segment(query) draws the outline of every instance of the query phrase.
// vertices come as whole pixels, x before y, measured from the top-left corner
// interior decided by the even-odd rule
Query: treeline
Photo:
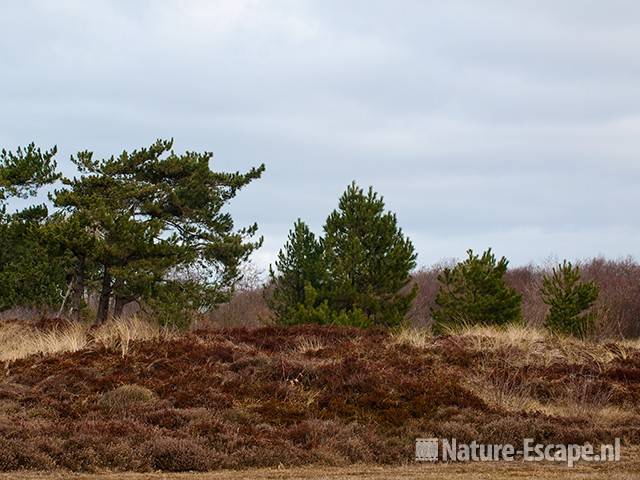
[[[264,164],[245,173],[224,173],[211,170],[211,152],[175,154],[171,141],[160,140],[148,147],[99,160],[86,150],[71,157],[78,176],[65,177],[57,169],[55,148],[43,152],[34,145],[0,153],[0,311],[17,306],[47,306],[72,319],[93,318],[99,323],[122,314],[125,305],[134,302],[164,324],[187,326],[196,314],[227,310],[250,254],[261,245],[256,224],[236,230],[232,217],[223,209],[243,187],[262,175]],[[508,260],[487,250],[479,254],[469,250],[464,260],[431,272],[416,272],[416,255],[413,245],[400,228],[395,214],[386,210],[383,198],[371,188],[365,190],[353,182],[339,199],[337,208],[328,215],[321,234],[315,234],[301,219],[296,222],[270,271],[268,284],[262,290],[266,316],[283,325],[306,323],[391,327],[412,323],[426,323],[438,334],[467,325],[500,325],[530,323],[528,313],[531,303],[542,305],[543,317],[537,322],[555,333],[586,337],[599,334],[602,322],[615,320],[611,304],[599,300],[602,282],[582,275],[580,266],[564,261],[550,269],[530,273],[537,281],[526,292],[513,285],[514,271],[508,269]],[[6,212],[10,198],[31,198],[42,188],[50,185],[50,206],[36,203],[14,213]],[[638,335],[638,316],[625,311],[624,325],[617,319],[618,335]],[[89,299],[95,299],[96,309],[88,309]]]
[[[617,260],[601,258],[585,259],[579,263],[581,279],[592,282],[598,287],[599,293],[590,310],[594,318],[595,335],[599,338],[636,338],[640,336],[640,264],[631,258]],[[528,325],[534,327],[543,327],[550,309],[540,292],[545,278],[553,277],[553,267],[558,268],[551,261],[543,265],[529,265],[506,269],[505,277],[506,283],[522,296],[521,308],[523,321]],[[418,293],[406,317],[415,326],[430,328],[433,324],[431,313],[436,306],[436,299],[439,289],[438,277],[448,265],[438,264],[412,273],[413,282],[418,286]]]
[[[298,220],[289,234],[288,241],[279,253],[275,271],[270,271],[271,284],[267,294],[267,300],[277,322],[286,325],[298,323],[345,324],[355,326],[397,326],[407,323],[407,315],[418,292],[418,285],[411,279],[416,257],[412,244],[398,227],[395,215],[385,211],[383,199],[370,188],[367,193],[353,183],[340,198],[338,208],[327,217],[322,236],[316,237],[302,220]],[[466,259],[440,271],[437,276],[438,289],[429,311],[433,332],[443,333],[468,325],[503,325],[524,323],[522,312],[522,295],[507,283],[508,260],[504,257],[497,258],[490,248],[481,254],[468,250]],[[595,334],[597,318],[593,306],[599,295],[599,286],[594,282],[581,279],[580,266],[565,261],[542,276],[538,296],[548,308],[543,325],[552,332],[585,338]]]
[[[215,172],[210,168],[211,152],[175,154],[171,141],[159,140],[151,146],[103,159],[95,159],[91,152],[83,151],[71,157],[78,176],[67,177],[58,172],[55,160],[56,148],[44,151],[32,144],[13,152],[2,150],[0,159],[0,311],[17,306],[50,307],[69,317],[79,319],[92,316],[99,324],[112,315],[118,316],[129,302],[137,302],[163,323],[186,325],[195,312],[208,310],[229,299],[241,274],[240,267],[263,241],[255,237],[257,225],[235,230],[233,219],[223,208],[243,187],[262,175],[264,164],[243,174]],[[8,213],[8,203],[12,197],[30,198],[46,185],[55,187],[49,194],[50,205],[34,204],[16,212]],[[97,298],[97,308],[94,313],[88,309],[89,298]]]

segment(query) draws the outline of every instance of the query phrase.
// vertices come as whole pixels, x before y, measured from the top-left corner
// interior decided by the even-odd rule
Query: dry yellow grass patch
[[[124,357],[128,352],[130,343],[135,340],[144,340],[157,339],[162,337],[167,338],[173,334],[169,330],[161,328],[158,324],[147,321],[134,316],[130,318],[111,320],[100,326],[92,333],[93,340],[109,349],[120,350]]]
[[[171,332],[143,319],[134,317],[126,319],[113,319],[93,330],[88,324],[76,322],[70,322],[46,331],[36,329],[29,322],[0,322],[0,361],[11,361],[37,354],[50,354],[68,352],[74,352],[95,345],[103,346],[108,349],[119,350],[123,356],[127,354],[131,342],[135,340],[149,340],[172,335]]]
[[[310,353],[314,353],[319,351],[326,347],[322,341],[315,337],[303,337],[298,343],[295,349],[296,352],[301,354]]]
[[[594,364],[603,366],[617,359],[625,359],[635,350],[640,349],[640,340],[608,342],[601,343],[569,337],[555,336],[541,329],[518,325],[509,325],[504,327],[484,326],[467,326],[453,330],[449,333],[459,336],[468,340],[472,349],[481,352],[492,353],[499,349],[506,355],[505,360],[514,365],[534,364],[545,367],[558,363],[574,365]],[[509,356],[509,351],[514,353]]]
[[[539,368],[544,368],[557,364],[594,366],[602,371],[613,361],[626,359],[640,347],[640,342],[632,341],[601,343],[551,335],[543,330],[523,326],[512,325],[502,328],[483,326],[470,326],[457,329],[451,333],[466,339],[468,348],[481,354],[472,376],[466,380],[468,387],[490,405],[496,405],[513,412],[540,412],[551,416],[595,419],[606,424],[613,424],[636,418],[637,413],[623,405],[611,405],[611,390],[594,390],[588,382],[574,381],[562,385],[561,393],[551,400],[543,402],[537,399],[532,389],[536,379],[515,375],[493,375],[494,369],[498,368],[504,372],[513,369],[515,373],[520,368],[533,365]]]
[[[10,361],[36,354],[48,354],[60,352],[74,352],[86,347],[89,341],[87,334],[88,329],[85,325],[77,323],[70,323],[62,328],[43,332],[35,329],[30,326],[13,323],[1,322],[0,327],[0,361]]]
[[[601,395],[587,394],[580,394],[579,389],[568,385],[565,394],[547,402],[542,402],[534,397],[528,385],[512,381],[499,381],[486,377],[486,373],[481,373],[468,381],[467,386],[488,404],[498,406],[510,412],[523,412],[532,413],[537,412],[554,417],[573,418],[579,417],[606,425],[623,425],[638,420],[639,415],[630,407],[611,404],[609,396],[605,393]]]
[[[424,329],[408,328],[403,328],[392,333],[391,338],[392,343],[408,345],[419,348],[424,348],[430,346],[433,342],[433,337],[429,331]]]

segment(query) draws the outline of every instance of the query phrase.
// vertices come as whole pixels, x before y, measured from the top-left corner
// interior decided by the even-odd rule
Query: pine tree
[[[101,160],[94,160],[91,152],[80,152],[73,160],[82,176],[63,180],[64,188],[54,193],[54,203],[60,209],[61,241],[75,259],[74,284],[83,289],[85,284],[94,282],[99,294],[97,321],[102,323],[109,315],[111,299],[115,297],[118,311],[126,301],[136,299],[152,307],[157,315],[168,312],[163,318],[183,325],[189,312],[211,308],[229,298],[241,274],[239,267],[263,240],[251,241],[257,230],[256,224],[235,231],[232,217],[222,209],[245,185],[260,177],[264,169],[263,165],[244,174],[213,172],[209,165],[212,153],[189,152],[178,156],[172,150],[172,141],[159,140],[150,147]]]
[[[48,208],[44,205],[31,205],[14,213],[8,214],[6,201],[12,197],[25,199],[36,194],[40,187],[54,182],[59,176],[54,158],[57,151],[56,147],[43,151],[32,143],[24,148],[20,147],[14,152],[3,149],[0,154],[0,311],[16,306],[32,306],[36,307],[57,306],[62,299],[65,282],[65,258],[58,256],[47,241],[46,226],[48,219]]]
[[[24,198],[35,195],[38,189],[44,185],[52,183],[61,176],[56,171],[57,166],[54,157],[58,151],[55,146],[49,150],[43,152],[32,143],[24,148],[18,147],[14,153],[3,148],[0,152],[0,206],[8,198],[12,196]]]
[[[0,215],[0,311],[14,307],[48,307],[57,308],[63,298],[66,279],[67,259],[62,256],[53,248],[46,235],[48,212],[44,205],[35,205],[10,215]]]
[[[480,257],[471,250],[467,250],[468,258],[458,264],[453,268],[445,268],[438,278],[440,285],[435,301],[437,308],[432,310],[433,326],[434,332],[441,333],[447,329],[467,325],[503,325],[521,320],[521,295],[506,284],[504,277],[509,263],[504,256],[498,261],[489,248]]]
[[[574,266],[565,260],[553,270],[551,275],[544,275],[541,291],[542,300],[551,307],[545,319],[545,325],[551,332],[571,335],[582,338],[586,337],[595,330],[595,313],[589,310],[597,299],[599,292],[599,287],[593,282],[582,282],[579,266]]]
[[[309,228],[302,220],[298,219],[289,233],[287,242],[279,252],[275,263],[276,271],[270,266],[270,276],[273,290],[267,298],[269,304],[275,315],[278,322],[282,324],[305,323],[313,316],[312,310],[318,306],[316,302],[319,298],[319,293],[323,287],[325,272],[322,255],[322,245]],[[315,315],[315,323],[323,323],[322,315]]]
[[[322,293],[328,302],[330,310],[342,318],[336,323],[355,323],[363,326],[370,325],[393,326],[401,323],[417,291],[415,287],[407,292],[403,290],[410,281],[410,273],[417,263],[413,245],[398,226],[395,214],[385,211],[384,199],[370,188],[367,193],[353,182],[340,198],[338,208],[329,215],[324,226],[323,250],[327,274],[327,281]]]

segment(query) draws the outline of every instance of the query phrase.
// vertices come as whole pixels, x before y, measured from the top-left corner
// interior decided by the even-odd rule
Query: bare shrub
[[[237,291],[230,301],[217,307],[214,311],[210,312],[205,320],[196,323],[195,328],[201,328],[207,326],[211,326],[227,328],[236,327],[258,327],[270,322],[273,317],[272,313],[266,302],[262,288]]]
[[[583,262],[580,265],[585,280],[594,280],[600,288],[600,294],[595,308],[600,314],[597,325],[599,337],[632,338],[640,337],[640,265],[631,258],[619,260],[607,260],[603,258],[597,258]]]
[[[522,295],[522,314],[525,324],[532,327],[538,327],[542,328],[549,307],[543,302],[540,293],[544,269],[531,264],[526,266],[518,267],[507,270],[505,277],[508,284]]]
[[[439,287],[438,286],[437,278],[443,267],[440,265],[436,265],[429,268],[423,268],[419,270],[412,275],[412,284],[415,283],[418,287],[417,294],[407,315],[407,318],[412,325],[418,327],[431,327],[432,322],[431,315],[431,310],[435,305],[435,298]]]

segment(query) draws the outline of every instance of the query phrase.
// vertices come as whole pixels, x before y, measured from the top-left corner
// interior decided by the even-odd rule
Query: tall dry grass
[[[94,346],[101,347],[120,352],[124,357],[128,352],[132,341],[166,338],[175,334],[171,331],[163,328],[150,321],[137,317],[119,319],[113,319],[97,327],[92,327],[88,324],[76,322],[66,322],[45,330],[36,327],[33,323],[25,321],[6,321],[0,322],[0,361],[11,361],[37,354],[51,354],[77,351]]]

